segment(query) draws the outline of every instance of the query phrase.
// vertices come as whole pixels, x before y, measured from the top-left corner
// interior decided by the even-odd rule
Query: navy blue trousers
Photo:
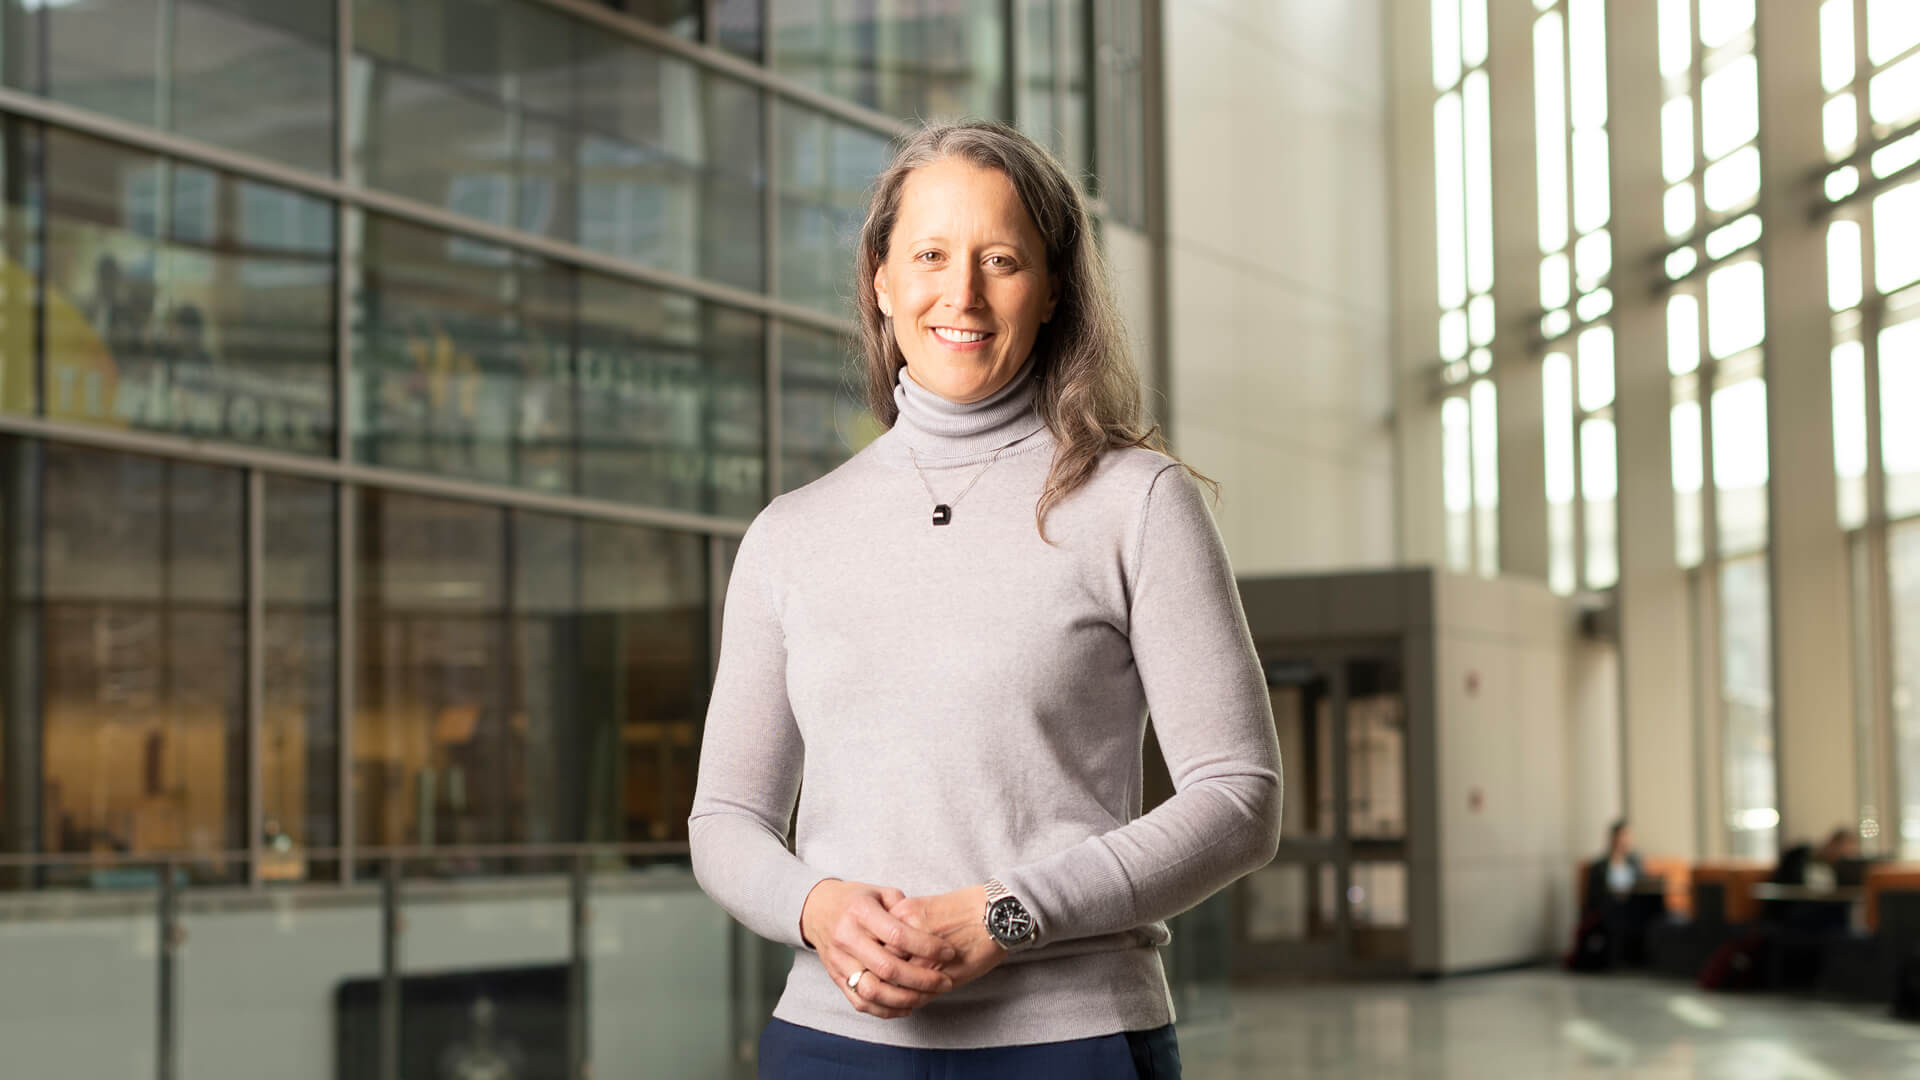
[[[773,1019],[763,1032],[759,1052],[759,1080],[1020,1080],[1031,1077],[1050,1080],[1180,1080],[1181,1068],[1173,1025],[1152,1030],[1025,1046],[954,1050],[928,1050],[875,1044],[834,1035]]]

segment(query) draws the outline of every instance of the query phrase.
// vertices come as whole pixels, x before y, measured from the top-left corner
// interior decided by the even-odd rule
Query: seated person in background
[[[1794,845],[1783,853],[1769,880],[1775,884],[1797,886],[1824,892],[1834,891],[1837,883],[1835,865],[1842,860],[1858,857],[1858,837],[1855,830],[1842,827],[1833,830],[1818,848],[1805,842]],[[1845,905],[1812,901],[1769,900],[1765,907],[1764,918],[1797,929],[1816,931],[1844,929],[1848,920],[1848,911]]]
[[[1582,910],[1583,915],[1589,917],[1601,915],[1624,902],[1642,876],[1641,857],[1632,850],[1632,838],[1629,824],[1623,819],[1610,825],[1607,853],[1588,867]]]

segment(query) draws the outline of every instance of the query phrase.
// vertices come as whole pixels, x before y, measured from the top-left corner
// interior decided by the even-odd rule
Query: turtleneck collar
[[[922,459],[960,458],[992,452],[1033,435],[1045,425],[1036,408],[1037,381],[1034,377],[1035,363],[1031,355],[1007,385],[981,401],[963,404],[952,402],[918,384],[903,366],[893,393],[899,412],[893,431]]]

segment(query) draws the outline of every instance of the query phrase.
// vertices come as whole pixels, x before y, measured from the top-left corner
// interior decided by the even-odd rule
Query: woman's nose
[[[946,303],[956,311],[967,311],[978,305],[980,293],[977,267],[961,263],[948,269],[947,279],[943,284]]]

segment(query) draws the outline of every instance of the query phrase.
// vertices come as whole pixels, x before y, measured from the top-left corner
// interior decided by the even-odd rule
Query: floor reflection
[[[1884,1008],[1811,1002],[1780,997],[1705,995],[1687,984],[1631,977],[1578,978],[1540,970],[1440,982],[1235,988],[1231,1022],[1182,1025],[1180,1036],[1187,1080],[1357,1080],[1361,1078],[1644,1078],[1656,1080],[1865,1080],[1920,1076],[1920,1026],[1888,1019]]]

